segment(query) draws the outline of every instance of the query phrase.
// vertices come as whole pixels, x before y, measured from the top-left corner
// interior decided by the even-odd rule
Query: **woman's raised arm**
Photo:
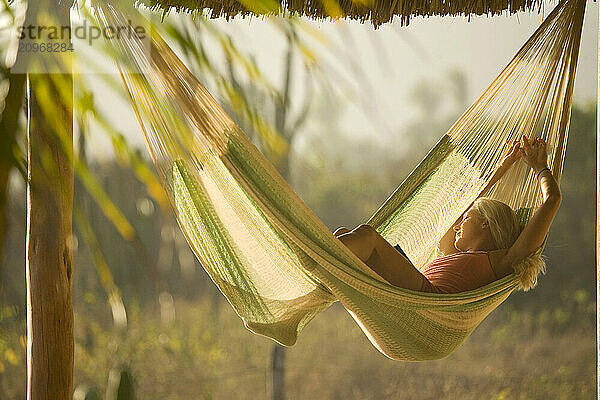
[[[510,168],[513,164],[521,158],[522,154],[521,146],[519,141],[514,141],[513,143],[507,142],[508,146],[500,162],[490,178],[486,187],[482,190],[478,196],[478,198],[481,197],[497,183],[505,174]]]
[[[546,142],[541,139],[537,139],[530,142],[524,135],[523,140],[524,145],[522,149],[523,155],[523,159],[534,171],[539,182],[543,198],[542,204],[530,219],[525,227],[513,245],[509,250],[506,256],[506,261],[510,263],[520,260],[532,254],[540,248],[543,243],[562,200],[562,196],[557,182],[547,164],[547,157]]]

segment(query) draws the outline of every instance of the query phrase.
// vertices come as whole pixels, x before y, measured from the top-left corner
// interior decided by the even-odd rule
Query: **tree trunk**
[[[291,147],[295,131],[287,131],[289,114],[288,114],[291,95],[291,86],[290,86],[293,64],[295,33],[292,25],[288,25],[288,50],[286,55],[283,82],[283,94],[280,105],[277,103],[275,119],[275,128],[288,142]],[[272,346],[271,369],[271,388],[272,400],[281,400],[285,399],[285,364],[286,348],[276,343]],[[290,149],[288,148],[286,152],[279,160],[276,167],[283,178],[289,182],[290,174],[289,166],[290,158]]]
[[[71,239],[72,235],[73,172],[72,160],[73,120],[73,89],[71,67],[66,65],[63,74],[28,73],[28,157],[27,214],[27,260],[26,264],[28,324],[27,363],[28,369],[27,400],[71,400],[73,391],[73,361],[74,357],[72,287],[73,264]],[[59,14],[58,20],[61,26],[69,25],[69,8],[57,2],[46,2],[46,7]]]

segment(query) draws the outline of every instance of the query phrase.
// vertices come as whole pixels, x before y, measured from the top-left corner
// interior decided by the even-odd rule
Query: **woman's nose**
[[[460,225],[455,225],[453,228],[454,231],[457,232],[458,232],[459,228],[460,230]]]

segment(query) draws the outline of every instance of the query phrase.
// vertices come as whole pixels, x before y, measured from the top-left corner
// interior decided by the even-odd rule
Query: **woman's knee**
[[[371,237],[376,237],[378,234],[376,230],[371,226],[367,224],[362,224],[358,226],[351,232],[358,234],[362,236]]]
[[[351,232],[350,229],[349,229],[345,227],[338,227],[333,233],[334,236],[337,237],[344,234]]]

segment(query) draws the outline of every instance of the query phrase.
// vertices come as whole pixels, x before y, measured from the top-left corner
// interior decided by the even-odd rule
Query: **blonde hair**
[[[515,243],[523,228],[519,223],[517,216],[510,206],[500,201],[483,197],[478,199],[474,202],[473,207],[479,214],[484,219],[488,222],[493,243],[496,249],[508,249]],[[516,263],[513,267],[515,275],[519,283],[519,289],[527,291],[533,288],[537,285],[538,276],[545,273],[546,265],[541,256],[541,247],[539,250]]]

